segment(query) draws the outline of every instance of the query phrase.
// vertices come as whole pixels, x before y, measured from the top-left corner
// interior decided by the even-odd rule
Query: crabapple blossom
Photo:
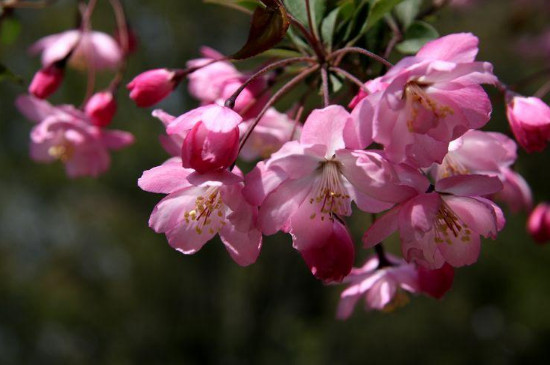
[[[395,231],[399,230],[403,257],[409,262],[414,262],[428,269],[437,269],[442,267],[446,262],[455,267],[473,264],[478,258],[480,251],[480,236],[495,238],[504,225],[504,217],[499,207],[483,196],[495,193],[502,189],[502,184],[498,178],[480,175],[460,175],[441,179],[432,187],[426,191],[423,187],[418,189],[418,195],[400,203],[380,218],[368,229],[363,238],[366,247],[371,247],[381,242]]]
[[[256,261],[261,248],[262,236],[256,225],[257,209],[246,202],[242,197],[243,180],[241,172],[236,168],[231,172],[225,170],[206,174],[198,174],[191,169],[182,168],[181,160],[175,156],[159,166],[144,172],[137,184],[144,190],[149,192],[169,194],[157,204],[152,213],[149,222],[150,227],[156,232],[165,234],[170,245],[177,250],[185,254],[193,254],[200,250],[206,242],[218,234],[233,260],[243,266],[249,265]]]
[[[406,292],[412,293],[416,293],[420,291],[417,271],[414,264],[407,263],[393,255],[385,254],[389,264],[385,266],[380,265],[380,261],[377,256],[373,256],[367,259],[366,263],[360,268],[354,268],[351,272],[343,281],[351,285],[342,292],[336,316],[340,319],[346,319],[350,317],[356,304],[361,298],[365,298],[365,309],[371,309],[387,311],[391,311],[408,303],[409,300]]]
[[[508,119],[512,130],[518,143],[528,152],[539,152],[544,150],[550,138],[550,107],[537,97],[530,97],[514,96],[508,95],[508,101],[506,109]]]
[[[379,212],[391,207],[392,203],[386,202],[395,199],[404,199],[414,194],[409,187],[403,187],[395,170],[378,152],[346,149],[346,126],[352,122],[351,116],[343,107],[334,105],[322,109],[314,110],[306,120],[299,141],[287,142],[265,162],[261,162],[246,177],[244,195],[252,205],[260,206],[259,215],[259,224],[263,234],[270,235],[280,230],[292,233],[294,237],[294,247],[300,250],[315,244],[317,240],[309,235],[294,234],[298,230],[311,230],[311,226],[321,225],[326,220],[333,220],[332,216],[349,216],[351,212],[351,200],[361,209],[368,212]]]
[[[531,190],[525,180],[517,173],[512,171],[510,167],[517,159],[517,147],[514,141],[501,133],[493,132],[485,132],[477,130],[471,130],[449,144],[449,149],[441,164],[432,166],[432,174],[436,180],[452,176],[474,174],[497,176],[503,184],[503,190],[497,193],[493,197],[507,203],[512,211],[529,210],[532,204]]]
[[[46,99],[58,89],[62,82],[64,77],[64,69],[56,64],[52,64],[38,71],[34,76],[29,87],[29,93],[40,99]]]
[[[99,127],[104,127],[108,126],[111,122],[116,112],[117,108],[115,97],[111,91],[103,91],[94,94],[88,101],[85,106],[85,114],[90,118],[91,123]]]
[[[270,108],[260,120],[254,129],[252,133],[240,152],[240,156],[243,160],[252,161],[258,158],[268,158],[275,152],[285,143],[299,137],[301,133],[302,126],[289,118],[287,115],[279,112],[275,108]],[[248,120],[238,125],[243,135],[253,122],[253,120]]]
[[[191,69],[197,69],[188,75],[189,84],[188,87],[190,94],[204,104],[216,103],[222,105],[241,87],[248,77],[240,72],[230,63],[224,60],[225,57],[216,51],[207,47],[203,47],[201,51],[203,58],[191,60],[186,64]],[[269,98],[269,94],[265,92],[267,84],[265,78],[259,77],[248,84],[236,99],[233,109],[245,119],[250,119],[257,116]]]
[[[239,131],[238,124],[242,122],[241,116],[229,108],[212,104],[195,109],[182,115],[171,122],[167,127],[167,135],[177,135],[184,139],[181,152],[182,162],[183,167],[192,168],[201,173],[227,168],[237,159],[239,145]]]
[[[180,70],[160,69],[153,69],[142,73],[137,76],[127,85],[127,89],[130,90],[130,98],[135,102],[138,107],[148,107],[156,104],[165,98],[170,94],[183,78],[183,74]]]
[[[67,175],[72,178],[83,176],[89,176],[96,177],[107,170],[110,164],[109,150],[115,150],[123,148],[133,143],[134,139],[130,133],[116,130],[104,130],[91,124],[86,115],[81,111],[69,105],[53,106],[45,101],[24,95],[17,98],[16,105],[22,113],[37,124],[31,131],[31,143],[30,152],[31,158],[39,162],[49,163],[59,160],[65,165]]]
[[[105,33],[96,31],[83,31],[74,29],[60,33],[47,36],[41,39],[31,46],[30,50],[31,54],[36,54],[41,53],[42,65],[47,67],[68,57],[68,64],[73,67],[80,69],[91,67],[97,70],[110,69],[116,69],[119,65],[123,57],[122,51],[116,41],[109,35]]]
[[[537,243],[544,243],[550,240],[550,205],[546,202],[539,204],[532,212],[528,220],[527,228],[529,233]]]
[[[491,112],[491,102],[480,83],[496,83],[496,78],[492,73],[492,66],[488,62],[474,62],[478,49],[478,39],[471,34],[464,33],[449,35],[427,43],[420,50],[415,57],[406,57],[396,64],[383,76],[371,82],[376,84],[374,93],[370,94],[355,107],[371,109],[358,123],[372,124],[372,139],[383,145],[386,156],[395,163],[407,162],[419,167],[428,167],[434,162],[440,163],[447,152],[449,142],[459,137],[468,130],[482,127],[488,122]]]

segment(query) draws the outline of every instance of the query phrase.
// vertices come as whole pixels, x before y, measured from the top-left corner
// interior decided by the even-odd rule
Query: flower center
[[[65,141],[61,143],[60,144],[51,146],[48,150],[48,154],[52,157],[59,160],[64,163],[68,162],[72,157],[74,154],[74,146],[70,143],[66,141]]]
[[[329,219],[332,219],[332,214],[343,215],[349,215],[349,201],[350,197],[347,193],[347,191],[343,185],[340,169],[340,163],[335,160],[327,160],[321,163],[321,178],[316,192],[310,200],[310,204],[319,204],[319,212],[321,220],[324,220],[327,215]],[[317,213],[313,213],[310,218],[314,219]]]
[[[210,234],[216,234],[225,224],[224,206],[218,187],[211,187],[206,190],[204,195],[197,196],[194,209],[184,212],[184,219],[187,224],[195,225],[195,231],[201,235],[206,228]]]
[[[435,218],[435,235],[434,239],[435,243],[446,243],[450,245],[453,243],[451,235],[456,239],[460,239],[460,241],[465,243],[470,242],[470,238],[471,232],[467,225],[443,202]]]
[[[428,95],[425,89],[430,84],[423,84],[416,81],[409,81],[405,86],[403,95],[406,100],[408,108],[411,114],[410,118],[407,122],[407,125],[410,132],[424,133],[429,129],[437,126],[438,121],[455,112],[449,106],[440,104]],[[422,116],[422,109],[432,113],[434,117],[431,121],[427,120],[423,114]]]

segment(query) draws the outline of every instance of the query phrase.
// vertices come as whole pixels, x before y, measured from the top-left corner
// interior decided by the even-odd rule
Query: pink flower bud
[[[452,266],[447,263],[445,263],[441,268],[433,270],[427,269],[421,266],[417,268],[420,291],[428,295],[438,299],[442,298],[447,291],[451,288],[454,278],[454,270]]]
[[[545,243],[550,240],[550,205],[547,203],[541,203],[534,209],[530,216],[528,220],[527,229],[529,233],[537,243]]]
[[[85,107],[85,111],[86,115],[90,118],[92,124],[101,127],[105,127],[110,124],[116,112],[117,108],[116,101],[113,94],[109,91],[104,91],[96,93],[90,98]]]
[[[194,125],[185,138],[182,149],[182,166],[188,168],[192,168],[200,173],[227,168],[236,160],[238,154],[239,144],[239,129],[236,127],[226,132],[218,132],[209,130],[202,121]]]
[[[550,141],[550,107],[540,99],[535,97],[528,97],[514,96],[507,106],[507,116],[512,130],[519,144],[528,152],[542,151],[546,146],[549,139]]]
[[[333,282],[340,282],[350,273],[354,260],[354,247],[352,239],[348,231],[343,224],[334,220],[331,234],[323,237],[324,241],[300,251],[301,255],[314,276],[326,283]]]
[[[61,84],[63,80],[64,70],[60,67],[55,64],[53,64],[40,70],[35,74],[29,87],[29,93],[40,99],[44,99],[48,97],[52,94],[58,89]]]
[[[133,99],[138,107],[149,107],[159,102],[168,96],[172,92],[175,87],[181,80],[182,76],[179,75],[177,71],[165,69],[154,69],[142,73],[137,76],[127,85],[127,89],[130,90],[130,98]]]

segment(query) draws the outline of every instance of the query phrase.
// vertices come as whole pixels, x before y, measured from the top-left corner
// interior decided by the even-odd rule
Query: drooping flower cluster
[[[217,234],[233,260],[244,267],[257,261],[264,236],[285,232],[315,278],[325,283],[342,282],[350,285],[342,294],[337,317],[348,318],[362,297],[368,309],[390,311],[408,302],[408,293],[441,298],[451,288],[456,268],[476,263],[481,251],[481,237],[495,239],[506,223],[503,212],[497,203],[504,202],[511,212],[530,211],[534,202],[527,182],[513,169],[517,158],[517,143],[502,133],[482,131],[490,119],[493,107],[484,86],[494,86],[502,93],[511,130],[520,146],[528,152],[542,151],[550,139],[550,108],[539,97],[522,97],[495,77],[491,63],[476,61],[479,39],[470,33],[451,34],[426,43],[412,56],[404,57],[394,65],[362,47],[333,47],[329,39],[319,39],[316,30],[297,25],[301,39],[294,50],[301,55],[272,61],[246,73],[236,68],[230,60],[249,58],[263,52],[283,39],[289,26],[298,24],[281,1],[262,0],[254,13],[249,40],[241,50],[230,57],[203,46],[200,58],[188,61],[184,69],[155,68],[137,75],[127,85],[129,96],[138,107],[152,107],[166,98],[184,81],[200,106],[177,116],[156,108],[152,113],[166,128],[159,141],[171,158],[144,173],[137,183],[142,190],[166,195],[153,209],[148,225],[156,232],[164,234],[172,247],[185,254],[195,254]],[[94,1],[83,12],[80,28],[45,37],[30,48],[33,53],[42,53],[42,66],[31,82],[28,96],[20,96],[16,103],[21,112],[37,124],[31,132],[31,158],[42,162],[63,161],[70,177],[99,175],[109,167],[109,152],[134,142],[131,133],[107,129],[117,111],[115,96],[135,41],[125,22],[118,19],[117,39],[89,28]],[[101,69],[117,71],[109,87],[99,92],[88,92],[80,109],[67,105],[53,106],[45,100],[61,86],[67,65],[87,71],[90,79]],[[361,267],[355,268],[356,246],[346,220],[359,210],[372,215],[372,224],[364,223],[362,246],[375,251]],[[533,210],[527,229],[539,243],[550,239],[550,210],[545,203]],[[362,67],[361,62],[346,62],[351,53],[367,56],[373,64],[356,74],[373,76],[366,83],[345,68]],[[282,113],[273,107],[283,96],[301,85],[307,90]],[[383,242],[396,233],[402,258],[386,253]],[[253,165],[244,174],[237,164],[241,159]],[[355,85],[332,98],[346,80]],[[324,104],[307,102],[320,90]],[[276,30],[265,25],[264,18],[278,21]],[[382,66],[376,74],[375,60]],[[454,1],[455,6],[471,2]],[[385,53],[392,54],[392,42]]]
[[[310,111],[303,125],[266,104],[254,83],[265,85],[262,76],[250,82],[222,56],[209,49],[203,49],[204,58],[190,61],[186,70],[171,71],[188,77],[190,93],[203,105],[176,118],[158,109],[152,113],[165,124],[167,135],[160,137],[164,147],[173,157],[162,165],[144,173],[138,184],[146,191],[170,194],[155,207],[149,224],[156,232],[165,233],[170,244],[183,253],[194,253],[217,232],[235,261],[243,266],[255,261],[261,245],[261,234],[290,233],[293,243],[314,276],[324,282],[347,282],[351,285],[342,295],[339,317],[348,318],[355,303],[364,295],[369,308],[389,310],[404,302],[404,292],[422,292],[439,299],[451,287],[454,269],[477,261],[481,248],[481,236],[495,238],[504,225],[504,214],[493,200],[505,201],[514,211],[530,209],[531,203],[530,189],[521,176],[511,169],[517,157],[515,142],[500,133],[479,131],[490,119],[491,103],[481,84],[497,84],[491,64],[475,61],[479,41],[472,34],[453,34],[428,43],[415,56],[403,59],[380,77],[367,82],[350,104],[350,111],[337,104]],[[363,240],[365,247],[375,247],[378,255],[370,258],[362,268],[354,270],[355,246],[345,220],[356,209],[372,214],[383,213],[366,231]],[[150,90],[148,106],[167,96],[174,86],[173,77],[153,79],[149,71],[136,77],[129,85],[136,103],[143,106],[135,90]],[[382,252],[381,243],[395,231],[399,232],[403,260]],[[248,161],[262,158],[244,178],[235,166],[238,155]],[[227,230],[239,233],[234,236],[228,235]],[[237,226],[232,218],[243,221]]]
[[[41,54],[42,67],[34,76],[28,90],[30,96],[20,96],[15,103],[21,113],[37,124],[31,132],[30,157],[39,162],[46,163],[61,161],[65,166],[67,175],[71,178],[85,176],[96,177],[108,170],[110,163],[109,151],[123,148],[133,143],[134,137],[128,132],[105,129],[112,122],[117,110],[115,94],[121,81],[122,73],[129,50],[129,36],[128,29],[123,19],[118,19],[119,42],[106,33],[91,30],[89,26],[95,3],[90,2],[82,14],[81,26],[79,28],[44,37],[31,46],[30,53],[34,55]],[[88,89],[81,109],[70,105],[53,106],[45,100],[57,91],[62,84],[66,65],[88,73]],[[104,70],[118,71],[107,89],[92,94],[96,71]],[[119,14],[123,14],[121,5],[113,1],[118,6]]]

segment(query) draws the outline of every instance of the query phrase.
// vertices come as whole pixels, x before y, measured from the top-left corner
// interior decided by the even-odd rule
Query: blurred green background
[[[98,179],[67,180],[61,165],[38,165],[28,158],[28,135],[32,125],[14,109],[13,100],[26,89],[3,81],[0,88],[0,364],[363,364],[367,363],[490,364],[548,364],[550,360],[550,247],[536,246],[524,231],[526,214],[508,215],[508,225],[496,241],[486,241],[478,264],[458,270],[453,290],[441,301],[418,296],[409,305],[389,314],[366,312],[359,305],[352,318],[344,322],[334,319],[341,286],[325,286],[313,278],[285,234],[266,238],[258,263],[244,269],[233,263],[217,238],[193,256],[184,256],[171,249],[164,238],[146,227],[149,214],[161,196],[142,192],[135,183],[142,171],[160,164],[166,157],[157,140],[162,125],[147,110],[135,108],[124,89],[119,94],[119,112],[112,126],[136,133],[137,144],[113,155],[112,169]],[[241,13],[193,0],[127,0],[127,12],[140,41],[139,51],[131,60],[127,78],[152,67],[182,67],[187,59],[197,57],[200,45],[208,45],[225,53],[236,51],[246,38],[249,18]],[[480,0],[477,7],[459,10],[447,9],[433,23],[444,34],[459,31],[472,31],[481,38],[480,59],[491,61],[503,82],[512,83],[550,64],[550,58],[526,59],[514,47],[521,34],[535,34],[549,24],[549,14],[513,0]],[[73,27],[75,1],[60,1],[45,10],[18,10],[16,16],[23,28],[14,44],[0,46],[0,60],[28,82],[40,63],[26,54],[27,47],[38,38]],[[521,152],[517,168],[533,186],[536,200],[550,200],[549,150],[532,156]],[[84,77],[73,70],[52,101],[79,103],[83,97]],[[176,115],[195,105],[182,87],[159,106]],[[110,31],[115,27],[107,2],[101,0],[92,24],[101,30]],[[495,93],[494,117],[486,129],[507,131],[502,102]],[[357,243],[367,225],[367,218],[361,215],[351,223]],[[357,265],[366,253],[359,252]],[[536,84],[523,92],[536,90]]]

